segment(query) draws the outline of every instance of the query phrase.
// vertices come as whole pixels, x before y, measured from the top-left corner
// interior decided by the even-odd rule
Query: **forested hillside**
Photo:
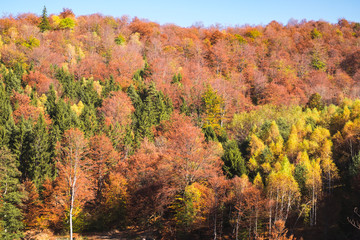
[[[16,16],[3,16],[0,22],[0,239],[35,239],[38,234],[68,235],[72,231],[81,234],[112,231],[139,232],[156,239],[294,239],[356,239],[359,235],[360,219],[354,211],[360,204],[360,67],[360,24],[341,19],[336,25],[321,21],[291,21],[285,25],[273,21],[266,26],[212,27],[194,26],[185,28],[174,25],[161,25],[147,20],[109,17],[98,14],[77,17],[70,9],[65,9],[58,15],[48,15],[45,8],[41,16],[29,13]]]

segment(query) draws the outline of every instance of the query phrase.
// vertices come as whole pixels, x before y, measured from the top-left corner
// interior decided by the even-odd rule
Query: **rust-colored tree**
[[[74,210],[82,207],[85,202],[93,197],[91,190],[91,182],[87,174],[90,171],[91,167],[90,163],[87,157],[88,150],[87,141],[84,137],[84,134],[77,128],[65,131],[62,140],[58,146],[57,163],[58,174],[57,183],[57,188],[56,190],[59,198],[64,198],[63,202],[65,206],[66,211],[69,211],[69,214],[70,240],[73,236],[73,224]]]

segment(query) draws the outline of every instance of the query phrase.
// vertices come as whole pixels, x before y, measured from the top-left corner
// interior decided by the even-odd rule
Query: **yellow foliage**
[[[60,17],[56,15],[54,15],[51,17],[53,24],[52,23],[53,27],[54,28],[58,28],[61,21]]]
[[[251,156],[256,157],[264,150],[265,146],[263,142],[254,134],[251,135],[250,144],[250,150]]]
[[[270,173],[270,172],[272,169],[270,163],[266,162],[262,164],[261,167],[264,173]]]
[[[260,173],[257,173],[257,174],[253,182],[254,186],[259,189],[263,189],[264,187],[263,181],[261,176]]]
[[[102,92],[102,87],[100,83],[98,82],[100,81],[94,81],[93,83],[93,87],[94,89],[98,94],[100,96]]]
[[[75,104],[71,106],[71,109],[75,112],[77,116],[80,116],[84,108],[84,105],[81,100],[80,102],[79,100],[78,104]]]
[[[276,142],[271,142],[269,146],[270,149],[274,155],[279,156],[282,154],[283,147],[284,143],[283,145],[283,139],[280,134],[275,141]]]
[[[291,132],[289,136],[288,140],[286,144],[286,149],[287,155],[288,153],[290,157],[294,157],[296,153],[298,150],[299,140],[296,127],[294,124],[291,129]]]
[[[251,157],[249,160],[248,164],[247,164],[250,171],[255,171],[258,167],[258,166],[257,162],[255,158]]]

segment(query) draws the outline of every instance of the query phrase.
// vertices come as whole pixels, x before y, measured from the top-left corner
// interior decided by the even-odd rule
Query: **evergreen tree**
[[[88,80],[86,81],[82,81],[81,83],[81,87],[79,87],[78,91],[78,99],[84,103],[86,105],[93,105],[96,107],[102,106],[101,105],[101,99],[100,99],[98,94],[94,88],[93,85],[93,80]]]
[[[50,148],[49,135],[43,115],[40,115],[35,126],[34,126],[31,138],[29,162],[29,167],[27,170],[29,173],[29,178],[33,181],[37,188],[38,188],[46,178],[52,178],[53,167],[54,167],[50,157]]]
[[[18,239],[22,236],[21,231],[23,227],[21,210],[18,207],[21,202],[23,195],[20,189],[21,189],[19,178],[21,174],[18,168],[19,165],[15,155],[12,154],[8,148],[4,147],[0,147],[0,189],[1,193],[0,200],[0,238],[6,240]]]
[[[98,129],[98,120],[96,116],[96,110],[91,104],[90,106],[86,105],[85,105],[83,110],[80,116],[79,117],[81,130],[84,132],[86,137],[92,136]]]
[[[6,90],[8,94],[12,94],[13,90],[19,92],[21,91],[21,79],[16,75],[12,69],[10,69],[7,71],[5,70],[4,74],[3,72],[4,82],[6,86]]]
[[[48,97],[47,95],[47,100],[45,104],[46,110],[49,115],[53,120],[55,116],[56,105],[57,99],[57,95],[53,85],[51,83],[49,90]]]
[[[32,125],[31,120],[25,120],[22,116],[19,123],[14,127],[11,137],[10,143],[10,147],[15,156],[17,160],[20,164],[19,169],[20,170],[22,174],[22,178],[25,179],[30,177],[29,168],[30,170],[30,164],[29,160],[31,140],[32,129]]]
[[[55,109],[53,120],[54,121],[54,125],[58,125],[59,128],[61,132],[65,132],[64,131],[73,127],[77,127],[78,125],[78,119],[76,115],[71,109],[70,105],[66,103],[63,99],[60,99],[57,103]]]
[[[3,146],[8,144],[9,142],[11,133],[14,126],[14,122],[12,116],[12,109],[10,103],[9,97],[5,90],[4,84],[0,81],[0,146]]]
[[[42,18],[40,24],[38,26],[41,32],[44,32],[51,29],[51,28],[47,15],[47,11],[45,5],[43,9]]]
[[[320,94],[319,93],[315,93],[311,95],[306,105],[307,108],[313,109],[315,108],[320,111],[323,110],[324,106],[324,103]]]
[[[120,90],[120,86],[114,80],[113,76],[111,75],[110,74],[110,78],[100,83],[103,83],[103,86],[101,94],[104,99],[108,97],[110,93],[111,92],[115,91],[119,91]]]
[[[62,68],[58,68],[60,69],[57,69],[55,76],[57,80],[61,83],[63,92],[63,96],[67,97],[74,100],[75,98],[76,100],[79,95],[79,94],[81,91],[81,86],[80,81],[75,81],[75,80],[74,76]]]
[[[205,138],[205,139],[207,142],[212,141],[218,141],[216,134],[213,128],[211,127],[213,126],[208,126],[204,129],[203,130]]]
[[[128,95],[132,101],[135,111],[133,115],[133,120],[132,124],[135,135],[135,142],[140,142],[145,136],[149,139],[153,139],[153,134],[151,128],[154,125],[158,125],[162,121],[170,118],[173,109],[172,104],[170,99],[164,96],[162,92],[157,90],[154,83],[151,83],[148,88],[145,88],[140,91],[136,91],[134,87],[131,84],[127,91]]]
[[[226,175],[230,177],[231,178],[235,176],[241,176],[242,174],[246,174],[246,169],[245,165],[244,160],[238,147],[236,141],[231,141],[227,142],[224,146],[224,154],[222,158],[224,162],[223,169]]]

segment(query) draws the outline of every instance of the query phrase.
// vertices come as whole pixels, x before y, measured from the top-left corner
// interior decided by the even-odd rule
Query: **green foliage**
[[[245,38],[238,34],[236,34],[234,35],[237,40],[238,41],[240,45],[246,44],[247,42]]]
[[[251,30],[247,32],[246,32],[245,36],[246,36],[252,39],[255,39],[261,36],[262,34],[259,30],[255,29],[253,29]]]
[[[78,119],[76,115],[71,109],[70,105],[66,103],[63,99],[59,99],[56,104],[55,106],[53,118],[53,124],[58,126],[59,130],[63,132],[68,129],[77,127],[79,124]]]
[[[358,154],[353,157],[352,156],[352,160],[349,167],[349,175],[352,177],[354,177],[358,175],[359,174],[360,166],[360,151]]]
[[[28,39],[18,42],[23,46],[31,50],[36,47],[39,47],[40,45],[40,41],[36,38],[32,36],[31,35]]]
[[[84,132],[86,137],[89,137],[94,135],[99,129],[99,121],[96,114],[96,109],[92,106],[94,105],[85,105],[83,110],[80,116],[79,117],[80,123],[80,127],[83,132]]]
[[[219,131],[222,126],[224,120],[225,108],[225,104],[223,98],[217,94],[217,92],[209,85],[208,85],[207,89],[203,95],[202,96],[202,97],[204,112],[203,122],[204,120],[203,127],[205,129],[209,126],[211,126],[215,131],[215,132]]]
[[[2,146],[7,145],[10,139],[11,132],[14,126],[14,122],[12,116],[12,109],[10,103],[9,97],[2,82],[0,82],[0,146]]]
[[[41,21],[38,26],[40,30],[40,32],[44,32],[51,29],[51,28],[47,15],[47,11],[45,6],[44,5],[42,16]]]
[[[215,132],[213,128],[211,127],[213,126],[209,126],[204,129],[203,130],[205,138],[205,139],[207,142],[212,141],[216,141],[218,140]]]
[[[154,83],[151,83],[148,88],[144,88],[140,90],[136,91],[133,85],[132,85],[127,89],[127,93],[131,100],[135,109],[132,119],[132,128],[135,134],[135,142],[139,143],[139,141],[146,137],[149,139],[153,139],[153,135],[151,127],[154,125],[157,125],[164,120],[169,119],[172,112],[173,108],[171,100],[160,91],[156,90]]]
[[[316,93],[315,93],[311,95],[306,105],[306,107],[311,109],[315,109],[315,108],[320,111],[324,109],[324,101],[323,103],[322,98],[320,94]]]
[[[306,193],[306,184],[305,186],[306,181],[307,169],[304,165],[305,164],[297,164],[294,171],[294,177],[298,184],[302,195],[305,195]]]
[[[2,71],[4,82],[6,86],[6,90],[9,95],[12,94],[13,91],[21,92],[22,91],[21,84],[21,78],[11,69],[6,69]]]
[[[224,163],[223,168],[224,172],[227,176],[231,178],[235,176],[242,176],[242,175],[247,173],[246,167],[245,166],[245,162],[237,145],[236,141],[232,140],[224,144],[224,154],[222,157],[222,159]]]
[[[97,107],[101,106],[102,100],[97,92],[94,88],[94,81],[91,79],[88,80],[82,79],[79,84],[80,85],[77,90],[77,96],[78,100],[83,102],[85,105]]]
[[[126,43],[126,41],[125,37],[121,34],[119,34],[115,39],[115,43],[118,45],[125,45]]]
[[[56,71],[55,76],[57,80],[61,83],[64,96],[69,98],[72,99],[77,99],[78,94],[80,86],[80,82],[75,80],[74,76],[62,68],[57,68]]]
[[[315,39],[322,38],[322,34],[323,33],[319,32],[315,27],[311,32],[310,34],[312,39]]]
[[[0,147],[0,190],[2,194],[0,197],[0,235],[1,239],[10,240],[15,239],[19,239],[23,236],[21,230],[23,229],[22,216],[21,210],[18,207],[23,197],[23,193],[20,191],[21,187],[20,183],[19,178],[21,174],[18,168],[19,164],[14,155],[5,147]]]
[[[320,70],[325,71],[326,69],[326,63],[321,57],[319,53],[320,52],[314,51],[312,54],[311,62],[311,66],[316,70]]]
[[[61,29],[73,29],[75,26],[75,20],[71,18],[67,17],[65,18],[60,20],[58,27]]]
[[[54,168],[54,164],[51,159],[50,142],[50,138],[45,121],[43,115],[40,115],[34,127],[30,137],[29,161],[28,167],[26,170],[28,173],[28,178],[33,181],[38,189],[44,181],[45,179],[53,177]]]
[[[176,74],[174,74],[174,75],[171,82],[172,84],[176,84],[181,85],[182,78],[182,74],[180,73]]]
[[[19,123],[20,124],[17,124],[13,130],[10,143],[9,143],[11,151],[15,154],[17,160],[20,164],[19,169],[21,171],[22,175],[22,179],[25,179],[30,177],[30,158],[29,160],[31,142],[32,130],[32,121],[30,120],[25,120],[22,116]]]
[[[111,75],[109,79],[105,79],[107,80],[101,82],[103,88],[101,94],[103,98],[107,98],[111,92],[115,91],[119,91],[121,89],[118,83],[115,82],[113,76]]]

